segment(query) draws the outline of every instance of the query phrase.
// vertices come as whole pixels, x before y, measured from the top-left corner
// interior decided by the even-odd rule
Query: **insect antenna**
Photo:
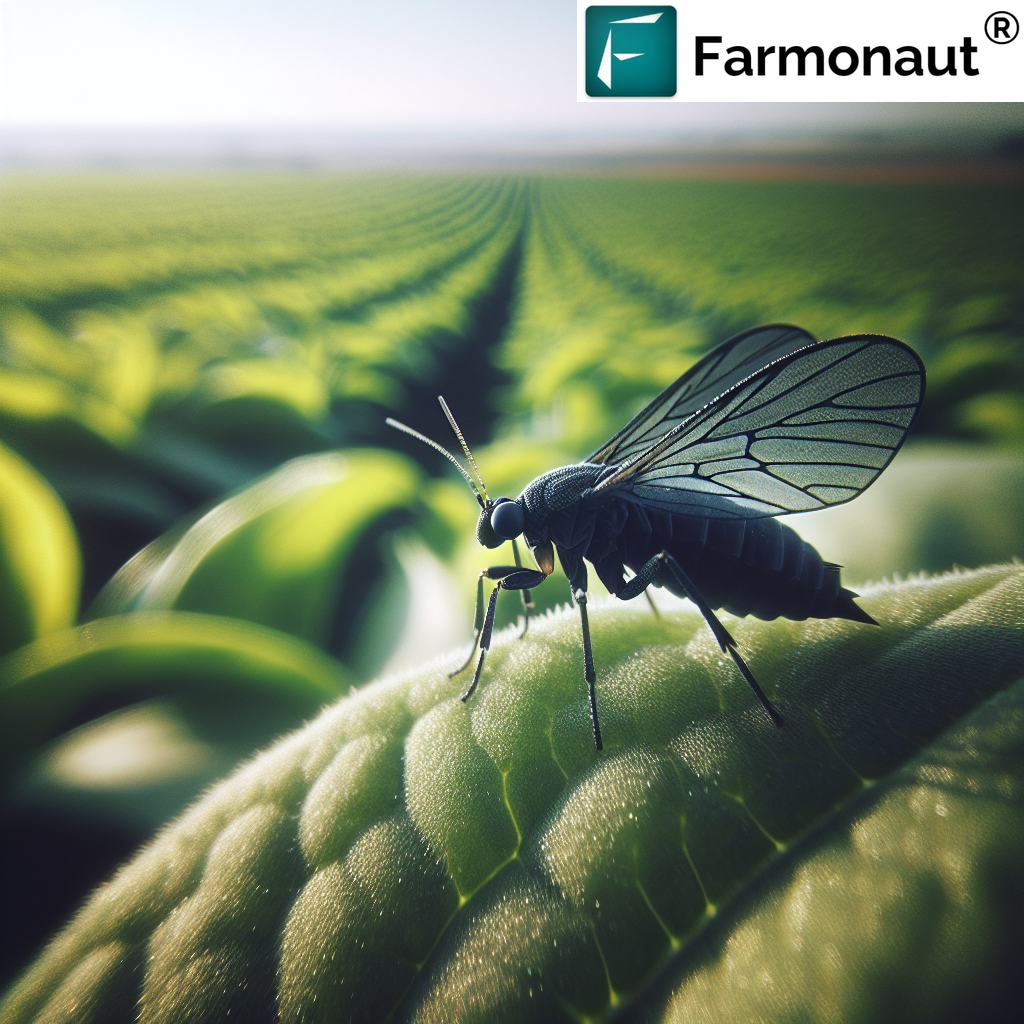
[[[460,443],[474,473],[479,481],[480,491],[485,499],[489,500],[481,474],[473,456],[454,417],[442,396],[438,396],[439,402]]]
[[[466,470],[449,451],[436,442],[410,427],[388,416],[386,424],[411,436],[426,444],[442,454],[455,466],[473,490],[479,504],[483,507],[485,502],[480,489]]]

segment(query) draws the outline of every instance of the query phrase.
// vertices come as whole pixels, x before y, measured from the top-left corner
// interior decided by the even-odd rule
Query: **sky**
[[[908,120],[916,124],[961,124],[968,129],[1020,124],[1020,114],[1001,105],[903,104],[579,104],[575,97],[575,0],[389,0],[385,2],[333,0],[0,0],[0,126],[305,129],[382,132],[548,134],[579,136],[635,134],[657,135],[889,127]]]

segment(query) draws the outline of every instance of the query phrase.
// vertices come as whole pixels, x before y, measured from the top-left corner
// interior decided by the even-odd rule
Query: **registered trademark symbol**
[[[988,39],[992,42],[1000,45],[1012,42],[1017,37],[1019,29],[1018,19],[1012,13],[1005,11],[997,11],[987,18],[985,24],[985,32]]]

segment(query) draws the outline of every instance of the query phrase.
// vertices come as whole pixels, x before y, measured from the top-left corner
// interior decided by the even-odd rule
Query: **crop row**
[[[508,366],[523,378],[522,401],[534,414],[575,394],[574,402],[590,421],[607,426],[621,420],[716,341],[759,322],[786,321],[809,326],[820,338],[861,332],[895,335],[913,344],[928,362],[930,395],[921,427],[928,432],[990,437],[1007,443],[1024,435],[1024,400],[1020,386],[1024,365],[1020,335],[1024,321],[1024,295],[1018,273],[1024,259],[1021,236],[1006,213],[1020,204],[1010,187],[866,185],[844,186],[783,182],[646,182],[610,180],[545,181],[535,202],[538,214],[523,273],[524,291],[517,328],[505,351]],[[597,435],[587,433],[580,438],[582,451]]]
[[[132,551],[186,513],[295,455],[356,444],[403,444],[382,425],[388,411],[437,432],[445,424],[425,420],[425,408],[442,389],[458,408],[472,437],[497,436],[502,443],[479,457],[510,490],[554,460],[585,456],[713,343],[756,322],[789,319],[823,336],[866,330],[910,340],[927,360],[930,387],[920,431],[1013,441],[1023,436],[1021,238],[1007,212],[1017,200],[1003,186],[981,187],[555,179],[288,176],[102,177],[7,178],[0,238],[0,437],[40,469],[68,502],[84,537],[88,519],[128,518],[133,528],[91,572],[93,593]],[[430,454],[412,443],[403,449],[421,460]]]
[[[22,271],[6,278],[6,301],[0,307],[5,355],[0,384],[0,408],[15,418],[71,418],[116,445],[132,444],[146,415],[186,401],[190,415],[215,403],[250,397],[278,404],[311,423],[326,416],[332,400],[356,396],[394,403],[399,378],[421,372],[433,339],[460,335],[476,297],[486,289],[518,231],[523,203],[514,184],[470,181],[456,191],[442,182],[429,191],[415,183],[385,183],[373,191],[364,182],[340,191],[342,211],[314,224],[317,202],[276,213],[258,232],[245,232],[254,196],[231,208],[233,234],[217,239],[217,206],[203,236],[195,239],[185,216],[164,234],[161,216],[147,222],[145,204],[121,211],[124,238],[119,238],[116,223],[100,227],[79,216],[80,236],[66,247],[44,221],[29,243],[22,237],[31,218],[16,206],[5,233],[8,263]],[[274,220],[290,225],[292,235],[278,244]],[[397,210],[383,204],[394,191]],[[362,205],[367,192],[377,201]]]
[[[316,266],[336,266],[433,245],[486,218],[501,184],[476,180],[413,178],[351,179],[296,177],[116,178],[8,178],[3,185],[4,211],[0,257],[0,298],[66,304],[93,296],[128,299],[141,289],[165,289],[185,280],[228,280]]]

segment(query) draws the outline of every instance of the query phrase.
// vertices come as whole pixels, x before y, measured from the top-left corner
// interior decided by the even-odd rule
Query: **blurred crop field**
[[[516,493],[539,472],[582,459],[713,345],[759,322],[793,322],[823,339],[856,332],[893,335],[913,345],[928,367],[926,403],[912,438],[875,487],[852,504],[787,520],[855,585],[888,576],[1000,562],[1024,554],[1024,200],[1019,181],[660,180],[624,177],[341,176],[255,173],[233,175],[9,174],[0,180],[0,715],[0,762],[5,773],[3,981],[23,965],[90,887],[210,781],[350,687],[417,664],[470,639],[476,572],[494,558],[475,544],[476,503],[441,457],[384,424],[392,415],[450,447],[454,443],[435,396],[444,394],[473,448],[491,496]],[[543,608],[569,598],[558,574],[534,595]],[[502,621],[514,622],[519,607],[509,594]]]

